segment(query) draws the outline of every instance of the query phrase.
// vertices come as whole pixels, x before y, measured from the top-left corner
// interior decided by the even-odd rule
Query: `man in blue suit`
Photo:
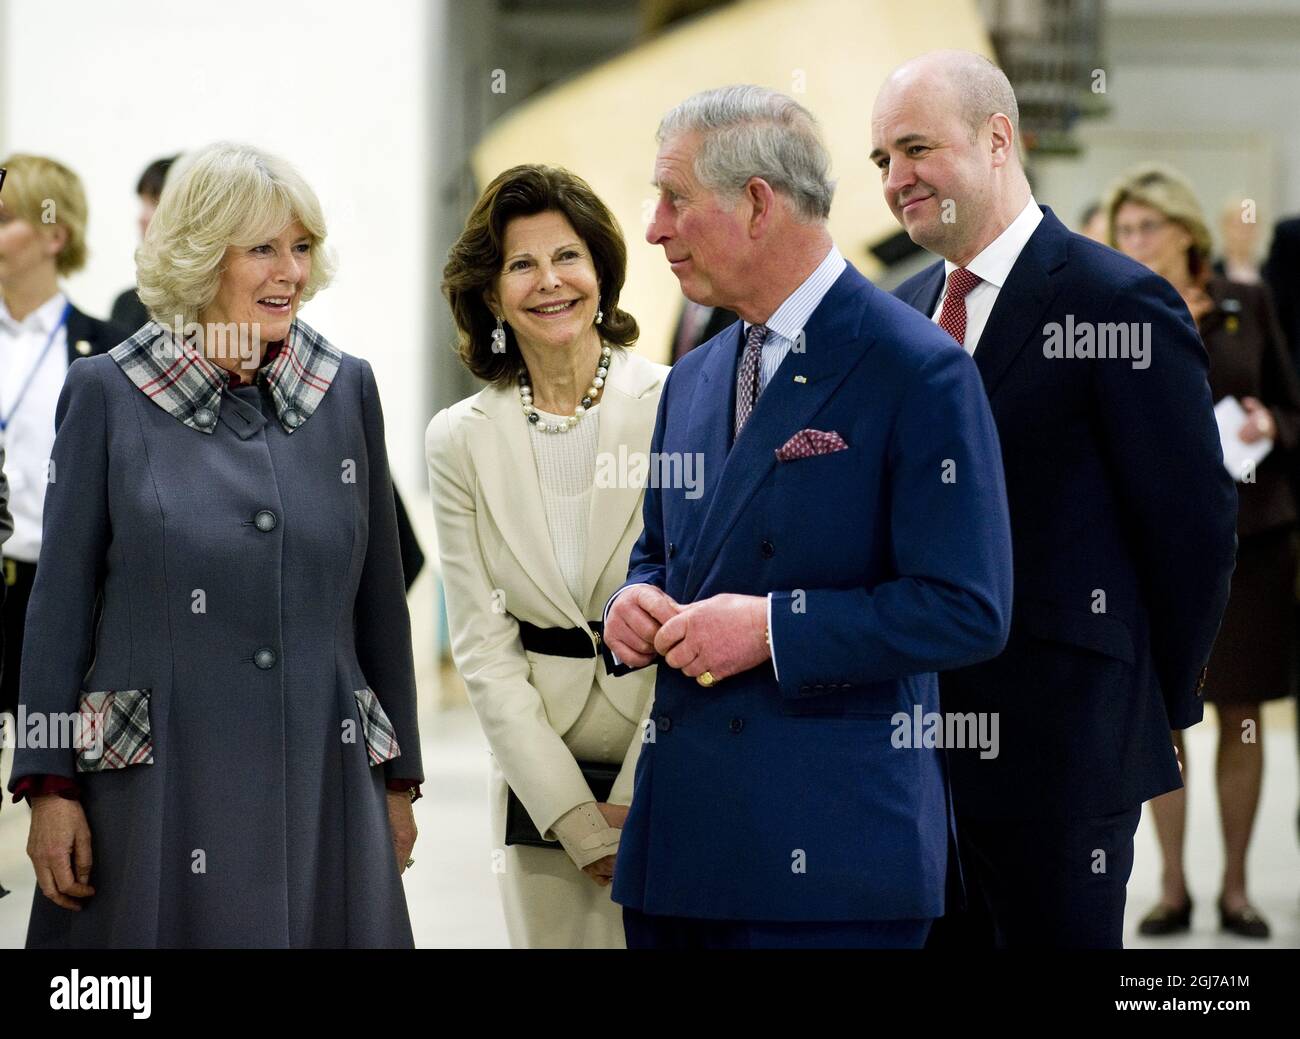
[[[941,675],[943,710],[998,714],[1002,752],[993,759],[949,748],[961,857],[971,910],[964,920],[934,928],[955,944],[1008,947],[1121,947],[1126,886],[1141,802],[1182,785],[1169,733],[1201,720],[1204,671],[1226,602],[1235,551],[1236,492],[1223,464],[1207,381],[1207,356],[1182,300],[1169,283],[1114,251],[1068,231],[1049,210],[1036,205],[1017,156],[1017,105],[1006,76],[985,58],[963,52],[937,52],[908,63],[891,74],[877,100],[872,120],[873,160],[880,169],[886,202],[914,241],[945,258],[897,288],[897,295],[946,330],[974,356],[998,425],[1011,513],[1015,594],[1010,639],[1000,657]]]
[[[919,947],[944,905],[950,826],[947,784],[937,743],[937,670],[977,663],[999,652],[1005,640],[1011,591],[1008,519],[995,430],[973,362],[930,322],[870,284],[840,256],[825,226],[832,196],[828,156],[812,116],[788,97],[756,87],[730,87],[694,96],[664,117],[655,169],[659,200],[646,238],[662,247],[689,300],[733,310],[743,318],[679,361],[667,378],[652,444],[657,472],[675,471],[662,461],[698,456],[704,487],[650,486],[645,493],[643,534],[632,554],[628,582],[607,607],[604,640],[625,667],[663,660],[615,870],[613,898],[622,904],[629,947]]]

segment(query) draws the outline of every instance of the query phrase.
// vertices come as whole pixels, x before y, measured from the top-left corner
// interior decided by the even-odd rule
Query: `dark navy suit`
[[[1001,290],[973,354],[998,424],[1011,514],[1015,588],[1011,636],[1001,657],[942,675],[943,710],[999,713],[1001,753],[991,760],[963,750],[948,751],[965,871],[982,932],[974,940],[1011,945],[1119,945],[1134,830],[1142,802],[1182,785],[1169,734],[1201,720],[1203,673],[1226,603],[1235,550],[1236,491],[1222,463],[1207,377],[1208,358],[1184,304],[1170,284],[1132,260],[1067,230],[1047,208]],[[1050,325],[1128,324],[1150,340],[1149,367],[1135,369],[1132,359],[1050,358],[1044,348]],[[941,261],[900,286],[895,294],[925,314],[934,313],[946,275]]]
[[[644,531],[632,554],[628,583],[652,583],[683,604],[721,594],[774,595],[770,629],[780,681],[770,662],[705,689],[667,665],[659,666],[649,741],[642,748],[616,868],[613,897],[626,908],[630,944],[672,944],[663,928],[644,940],[646,920],[706,922],[688,943],[751,944],[890,943],[888,923],[871,938],[849,924],[926,921],[943,913],[950,830],[948,787],[937,749],[895,746],[896,715],[938,711],[937,670],[973,664],[997,654],[1006,637],[1011,597],[1008,521],[996,433],[974,364],[944,333],[848,267],[805,323],[806,348],[786,355],[733,446],[734,391],[743,329],[738,322],[677,362],[665,384],[653,441],[653,451],[703,455],[703,494],[693,499],[689,488],[650,487],[644,500]],[[783,463],[774,454],[793,434],[808,428],[839,433],[848,449]],[[752,924],[738,940],[724,922]]]

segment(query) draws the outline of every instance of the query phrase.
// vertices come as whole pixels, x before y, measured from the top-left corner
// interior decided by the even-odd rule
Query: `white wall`
[[[422,696],[439,695],[433,657],[439,613],[434,602],[435,545],[423,452],[423,432],[429,418],[434,349],[447,350],[428,318],[442,306],[428,255],[432,171],[438,161],[438,74],[449,46],[443,28],[447,0],[385,0],[364,6],[342,0],[221,0],[220,4],[153,0],[0,0],[0,156],[13,150],[47,154],[72,166],[84,180],[90,205],[89,266],[67,281],[68,293],[87,312],[105,317],[116,294],[133,283],[138,207],[134,191],[140,171],[152,159],[220,139],[238,139],[280,154],[298,167],[321,198],[338,262],[337,281],[305,308],[303,317],[344,351],[364,357],[373,364],[384,406],[390,464],[430,564],[410,595],[415,657]]]
[[[1105,28],[1106,99],[1112,110],[1105,119],[1081,124],[1080,137],[1087,149],[1079,160],[1054,159],[1037,165],[1039,200],[1058,206],[1064,219],[1073,226],[1080,206],[1101,193],[1117,170],[1151,157],[1178,164],[1191,178],[1212,223],[1228,192],[1240,191],[1258,200],[1262,250],[1267,248],[1273,222],[1282,215],[1300,213],[1300,1],[1281,0],[1110,0]]]
[[[429,127],[433,25],[439,20],[443,0],[390,0],[363,6],[341,0],[224,0],[220,3],[179,3],[160,0],[7,0],[0,9],[0,152],[25,151],[51,155],[73,167],[85,182],[90,204],[90,263],[67,282],[70,293],[83,310],[105,317],[115,295],[134,281],[133,251],[137,242],[135,182],[148,160],[219,139],[242,140],[282,155],[298,166],[322,199],[340,269],[334,285],[305,308],[303,318],[346,351],[365,357],[374,365],[385,408],[390,454],[397,480],[408,498],[427,498],[422,453],[431,344],[425,341],[427,293],[433,292],[426,252],[430,201],[425,184],[435,145]]]

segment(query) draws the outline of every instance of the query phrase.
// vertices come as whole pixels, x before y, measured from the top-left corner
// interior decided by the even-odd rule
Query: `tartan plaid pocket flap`
[[[353,692],[360,711],[367,752],[372,767],[398,757],[401,753],[391,721],[383,710],[376,695],[367,687]]]
[[[150,689],[83,692],[80,697],[74,735],[77,772],[94,772],[127,768],[134,765],[154,763],[149,707]]]

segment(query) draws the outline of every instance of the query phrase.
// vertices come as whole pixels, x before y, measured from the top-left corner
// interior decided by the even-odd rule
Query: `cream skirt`
[[[494,843],[493,868],[497,873],[508,933],[513,948],[625,948],[621,908],[609,898],[612,887],[601,887],[581,872],[558,844],[554,849],[503,845],[508,787],[499,766],[493,758],[491,780],[492,832]],[[599,689],[594,689],[582,713],[563,739],[577,760],[621,764],[629,744],[637,733],[637,727],[616,710]]]

